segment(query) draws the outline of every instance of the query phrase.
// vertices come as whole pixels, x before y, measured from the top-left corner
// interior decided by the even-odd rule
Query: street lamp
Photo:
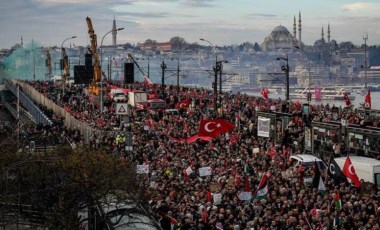
[[[308,92],[307,101],[310,102],[311,100],[311,61],[309,53],[304,50],[298,46],[297,45],[295,46],[294,47],[307,55],[308,59]]]
[[[288,55],[286,55],[286,58],[282,57],[277,57],[276,60],[285,60],[286,62],[286,66],[284,65],[281,66],[281,70],[285,73],[286,77],[286,99],[288,104],[290,102],[289,95],[289,69],[290,71],[288,61]]]
[[[164,92],[165,76],[165,71],[167,67],[163,59],[161,66],[162,71],[161,86],[162,90],[161,88],[162,95],[162,99],[164,99]]]
[[[103,41],[106,36],[107,35],[114,31],[113,29],[109,31],[102,37],[100,49],[100,67],[101,71],[100,76],[101,81],[100,88],[101,86],[100,93],[100,108],[102,114],[103,112],[103,78],[102,73],[103,75],[102,68],[102,55],[103,45]],[[117,31],[119,31],[125,29],[123,28],[117,28],[116,32]]]
[[[217,102],[218,94],[217,90],[218,84],[217,85],[218,79],[218,72],[222,70],[222,62],[219,61],[218,63],[217,59],[217,55],[215,51],[215,46],[209,41],[205,39],[201,38],[200,39],[200,40],[209,43],[213,48],[213,52],[215,55],[215,66],[213,67],[214,73],[214,86],[213,84],[214,92],[214,111],[217,112]]]
[[[61,44],[61,61],[60,63],[61,67],[60,65],[61,73],[61,79],[63,84],[62,87],[62,97],[64,96],[66,80],[66,75],[65,77],[63,76],[64,60],[63,62],[64,58],[64,52],[65,54],[63,46],[66,41],[72,39],[74,39],[78,36],[72,36],[70,37],[69,37],[63,40],[63,42]]]

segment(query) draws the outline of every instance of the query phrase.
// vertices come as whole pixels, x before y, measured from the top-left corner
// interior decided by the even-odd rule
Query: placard
[[[214,194],[213,195],[213,201],[215,205],[217,205],[221,204],[222,200],[222,194],[220,193],[216,193]]]
[[[259,116],[258,119],[258,136],[264,137],[268,137],[269,139],[270,125],[270,118],[266,118],[266,117]]]
[[[209,167],[205,167],[199,168],[199,175],[200,177],[212,175],[212,172],[211,167],[207,166]]]
[[[241,201],[242,200],[246,201],[251,200],[252,196],[252,192],[247,192],[241,191],[238,193],[238,197]]]
[[[137,165],[136,169],[136,173],[139,174],[148,174],[149,172],[149,165]]]

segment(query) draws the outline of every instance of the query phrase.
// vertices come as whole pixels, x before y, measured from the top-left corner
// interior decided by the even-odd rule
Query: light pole
[[[304,50],[298,46],[294,46],[294,47],[307,55],[308,59],[308,92],[307,101],[310,102],[311,100],[311,59],[309,53]]]
[[[61,44],[61,57],[60,66],[61,72],[62,88],[62,98],[64,95],[65,91],[66,77],[63,76],[64,60],[63,62],[64,58],[64,52],[65,54],[63,46],[66,41],[72,39],[74,39],[78,36],[72,36],[70,37],[69,37],[63,40]]]
[[[286,77],[286,99],[288,104],[290,103],[289,92],[289,69],[290,71],[288,61],[288,55],[286,55],[286,58],[282,57],[277,57],[276,61],[277,60],[285,60],[286,62],[286,66],[284,65],[281,66],[282,71],[285,73]]]
[[[100,52],[100,77],[101,81],[100,86],[101,84],[100,95],[100,110],[102,114],[103,112],[103,86],[102,63],[102,55],[103,45],[103,41],[106,36],[107,35],[114,31],[113,29],[109,31],[102,37],[101,41]],[[125,28],[117,28],[116,32],[117,31],[123,30]]]
[[[164,92],[165,76],[165,71],[167,67],[164,61],[162,61],[161,67],[162,71],[161,86],[162,90],[161,88],[162,94],[162,99],[164,99]]]
[[[214,92],[214,108],[215,114],[217,111],[217,105],[218,91],[217,92],[218,83],[217,85],[218,79],[218,72],[221,71],[222,67],[222,66],[221,62],[218,62],[217,59],[217,55],[215,51],[215,46],[209,41],[205,39],[201,38],[200,39],[200,40],[209,43],[213,48],[213,52],[215,55],[215,66],[213,67],[214,73],[214,86],[213,84]]]

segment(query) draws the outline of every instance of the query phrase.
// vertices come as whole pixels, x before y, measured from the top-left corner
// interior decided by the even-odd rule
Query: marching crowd
[[[325,189],[321,190],[306,182],[306,178],[315,176],[318,170],[314,168],[295,167],[289,156],[302,152],[290,145],[289,136],[302,139],[303,135],[303,122],[318,121],[338,121],[344,117],[350,123],[379,127],[379,121],[374,118],[365,116],[355,109],[320,104],[310,107],[310,116],[302,117],[300,102],[296,102],[289,105],[280,99],[270,99],[248,96],[244,94],[221,94],[218,113],[212,110],[213,97],[207,89],[180,88],[179,93],[175,87],[165,87],[165,97],[169,107],[179,109],[179,115],[159,111],[140,114],[133,110],[127,120],[116,115],[114,102],[105,99],[103,114],[99,109],[99,102],[85,94],[83,88],[76,86],[66,90],[66,95],[61,94],[61,87],[48,82],[33,81],[28,83],[79,119],[105,131],[112,131],[107,135],[90,137],[90,144],[95,148],[109,148],[110,152],[121,155],[130,162],[148,166],[149,170],[148,174],[140,174],[141,178],[147,180],[148,186],[146,197],[156,217],[163,229],[300,229],[380,229],[380,190],[374,186],[370,191],[356,186],[347,181],[336,181],[328,174],[328,168],[320,172],[324,182]],[[257,111],[276,111],[294,114],[291,124],[280,141],[272,141],[257,135]],[[198,134],[201,119],[222,119],[236,124],[234,129],[209,140],[185,141]],[[85,144],[79,132],[65,130],[64,134],[78,147]],[[125,132],[133,132],[133,153],[125,151]],[[265,195],[259,198],[258,193],[263,177],[267,178]],[[136,83],[133,88],[143,90],[150,90],[147,85]],[[179,102],[186,102],[186,107],[178,107]],[[200,169],[211,169],[206,173],[200,173]],[[61,121],[59,117],[55,117],[55,121]]]

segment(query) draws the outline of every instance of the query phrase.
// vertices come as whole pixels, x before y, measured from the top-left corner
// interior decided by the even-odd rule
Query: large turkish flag
[[[235,124],[229,121],[222,119],[212,119],[208,120],[201,120],[199,129],[198,136],[203,136],[214,137],[212,138],[218,137],[221,133],[225,133],[230,131],[234,129],[235,128]]]

